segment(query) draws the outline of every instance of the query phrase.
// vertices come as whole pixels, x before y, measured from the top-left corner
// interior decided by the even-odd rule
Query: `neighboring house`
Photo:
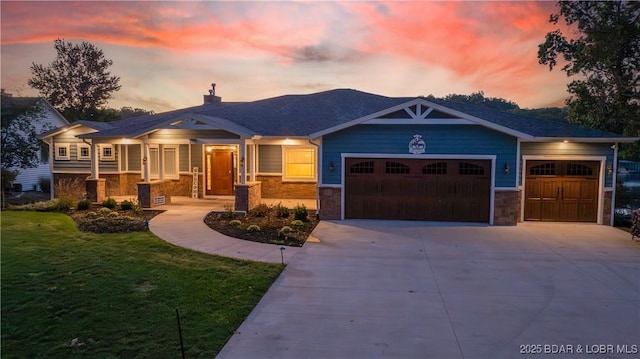
[[[32,121],[35,131],[38,135],[55,128],[60,127],[70,124],[45,98],[35,97],[14,97],[2,91],[3,102],[1,106],[14,108],[18,111],[24,111],[35,106],[40,107],[40,115]],[[42,150],[38,154],[37,167],[23,169],[21,168],[14,168],[19,173],[14,181],[14,186],[22,189],[22,191],[28,191],[32,190],[41,191],[39,182],[41,178],[51,179],[52,168],[49,159],[49,152],[45,145]]]
[[[243,103],[223,103],[211,90],[203,105],[164,113],[109,123],[77,122],[46,134],[42,138],[54,144],[54,178],[87,177],[87,192],[95,200],[118,195],[137,195],[145,208],[169,202],[172,195],[208,198],[235,196],[237,210],[249,210],[266,198],[316,198],[321,219],[368,218],[479,222],[512,226],[521,221],[572,221],[611,224],[618,143],[639,140],[568,124],[534,119],[467,104],[422,98],[393,98],[347,89],[339,89],[306,95],[290,95]]]

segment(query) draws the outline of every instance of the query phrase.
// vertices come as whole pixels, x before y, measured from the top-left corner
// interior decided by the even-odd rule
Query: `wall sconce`
[[[505,162],[504,167],[503,169],[505,174],[509,174],[510,170],[510,168],[507,162],[506,164]]]
[[[335,168],[333,161],[330,161],[329,164],[328,168],[330,172],[334,172]]]
[[[611,165],[609,164],[607,167],[607,173],[608,175],[612,175],[613,173],[613,169]]]
[[[240,160],[240,166],[243,167],[245,163],[245,159],[243,156]]]

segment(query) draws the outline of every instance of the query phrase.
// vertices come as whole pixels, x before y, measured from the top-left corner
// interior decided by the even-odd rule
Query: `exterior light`
[[[334,172],[335,168],[333,161],[331,161],[329,162],[329,166],[328,168],[330,172]]]
[[[208,152],[212,152],[212,147],[211,146],[207,146],[206,151]]]
[[[563,140],[563,143],[567,143],[570,141],[566,140]]]
[[[608,175],[612,175],[613,173],[613,169],[610,163],[607,168],[607,173]]]
[[[505,162],[504,167],[503,169],[505,174],[509,174],[510,170],[510,168],[507,162],[506,164]]]

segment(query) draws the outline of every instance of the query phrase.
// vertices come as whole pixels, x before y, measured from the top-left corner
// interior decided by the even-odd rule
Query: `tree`
[[[549,21],[556,25],[562,17],[572,32],[569,39],[559,29],[548,33],[543,44],[539,44],[538,59],[540,64],[548,65],[550,70],[557,66],[560,59],[564,60],[562,70],[570,77],[576,78],[568,85],[568,92],[572,95],[566,101],[568,108],[568,120],[592,128],[633,136],[640,136],[640,2],[630,1],[599,1],[595,2],[583,1],[559,1],[559,14],[552,14]],[[621,156],[636,157],[640,154],[640,144],[624,147]]]
[[[85,119],[87,114],[98,109],[106,103],[113,93],[121,88],[119,84],[119,77],[111,75],[107,70],[114,62],[105,58],[103,52],[92,44],[85,42],[75,45],[58,38],[54,43],[57,54],[56,59],[46,67],[42,65],[33,63],[31,67],[32,77],[28,80],[28,84],[37,90],[70,121]]]
[[[4,207],[5,198],[4,194],[5,190],[9,189],[18,174],[17,168],[28,168],[37,166],[38,162],[38,154],[41,150],[41,146],[38,140],[34,123],[40,119],[43,110],[36,101],[18,101],[2,91],[1,100],[1,111],[0,120],[1,124],[0,135],[0,143],[2,147],[0,153],[0,194],[2,197],[2,207]]]
[[[549,120],[560,122],[566,122],[566,109],[552,107],[548,108],[524,109],[520,108],[518,104],[512,101],[503,98],[485,97],[484,92],[483,91],[479,91],[471,94],[472,95],[454,94],[450,94],[441,99],[458,102],[473,104],[479,106],[495,109],[500,111],[507,112],[538,119]],[[437,98],[431,95],[430,94],[427,98]]]
[[[472,95],[450,94],[444,97],[443,99],[458,102],[469,103],[502,111],[511,111],[520,107],[514,102],[500,98],[495,98],[485,97],[483,91],[479,91],[471,94]]]

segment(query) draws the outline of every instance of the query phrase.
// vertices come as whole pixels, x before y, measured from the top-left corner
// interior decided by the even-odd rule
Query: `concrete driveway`
[[[320,239],[320,243],[307,243],[293,258],[284,272],[219,354],[218,358],[508,358],[535,357],[572,358],[591,357],[631,358],[640,356],[640,242],[632,242],[629,234],[608,226],[590,225],[524,223],[514,227],[500,227],[393,221],[322,221],[314,233]]]

